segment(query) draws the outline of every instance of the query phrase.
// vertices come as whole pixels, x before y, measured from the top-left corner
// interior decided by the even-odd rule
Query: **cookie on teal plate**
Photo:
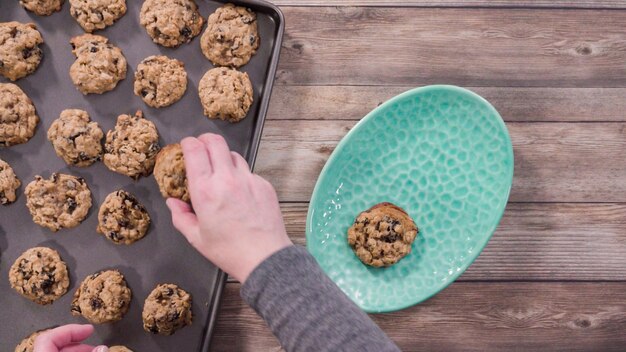
[[[410,90],[384,103],[361,120],[340,142],[323,169],[315,187],[308,212],[306,230],[307,248],[330,278],[358,305],[367,312],[387,312],[403,309],[426,300],[446,287],[464,272],[485,247],[500,221],[507,203],[512,183],[514,164],[513,150],[508,131],[501,117],[491,104],[475,93],[456,86],[435,85]],[[405,209],[418,225],[419,233],[410,254],[391,267],[375,268],[363,265],[347,243],[347,231],[359,213],[380,202],[391,202]]]

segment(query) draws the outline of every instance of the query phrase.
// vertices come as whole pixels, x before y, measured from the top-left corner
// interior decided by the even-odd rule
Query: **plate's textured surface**
[[[421,302],[439,291],[456,279],[480,253],[497,226],[507,202],[513,175],[513,151],[508,132],[500,116],[490,104],[472,92],[454,86],[429,86],[407,92],[382,105],[367,116],[342,140],[324,168],[312,196],[307,223],[307,246],[327,273],[362,309],[371,312],[393,311]],[[386,200],[405,209],[414,219],[420,231],[409,255],[391,268],[376,269],[363,265],[348,246],[346,232],[359,212]]]

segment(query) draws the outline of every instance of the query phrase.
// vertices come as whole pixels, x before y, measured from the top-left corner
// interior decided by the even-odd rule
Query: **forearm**
[[[355,305],[325,274],[304,248],[292,246],[278,252],[259,265],[247,279],[241,290],[242,297],[268,324],[283,346],[288,352],[311,351],[400,351],[397,347],[372,320]]]

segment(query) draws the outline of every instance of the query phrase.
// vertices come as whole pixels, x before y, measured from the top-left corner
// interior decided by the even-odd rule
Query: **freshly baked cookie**
[[[150,217],[145,207],[131,194],[123,190],[118,190],[108,195],[99,210],[97,231],[113,242],[119,244],[131,244],[145,236],[150,224]]]
[[[84,220],[92,204],[91,193],[84,179],[70,175],[65,174],[53,173],[49,179],[45,179],[40,176],[35,176],[35,180],[27,185],[25,192],[27,198],[26,204],[33,218],[34,222],[55,232],[62,228],[71,228],[76,226]]]
[[[57,155],[63,159],[67,164],[82,167],[88,166],[101,159],[103,151],[102,144],[102,140],[104,135],[97,122],[92,122],[88,113],[85,111],[77,109],[68,109],[61,112],[60,117],[54,121],[48,131],[47,136],[48,140],[52,142]]]
[[[0,204],[5,205],[12,203],[16,200],[16,190],[20,187],[21,183],[20,181],[9,164],[1,159],[0,160]]]
[[[57,251],[46,247],[34,247],[26,251],[14,262],[9,271],[9,279],[11,287],[24,297],[36,303],[43,305],[51,304],[67,292],[69,285],[69,277],[67,267]]]
[[[35,24],[30,23],[26,24],[13,21],[11,22],[0,23],[0,74],[13,81],[15,81],[32,73],[38,68],[43,56],[43,52],[38,46],[43,43],[43,39]]]
[[[10,83],[0,83],[0,146],[10,146],[27,142],[34,134],[39,121],[34,105],[30,99],[17,85]]]
[[[177,330],[192,323],[192,313],[191,308],[192,300],[190,295],[184,290],[173,284],[159,284],[150,294],[145,301],[142,314],[144,330],[155,334],[166,335],[172,335]]]
[[[48,330],[49,329],[45,329],[34,332],[25,338],[16,346],[15,351],[16,352],[34,352],[34,346],[35,340],[39,335]]]
[[[184,68],[183,62],[163,56],[150,56],[142,61],[138,66],[135,73],[134,90],[135,94],[141,97],[146,104],[152,107],[159,108],[168,106],[176,102],[181,99],[185,92],[187,87],[187,74]]]
[[[348,242],[362,263],[376,267],[386,267],[394,264],[410,253],[412,244],[418,233],[418,229],[411,217],[401,208],[389,203],[380,203],[358,215],[354,223],[348,230]]]
[[[122,80],[126,77],[127,69],[127,62],[121,50],[117,47],[109,43],[107,38],[98,35],[84,34],[79,36],[72,38],[70,42],[72,46],[74,54],[77,58],[70,68],[70,76],[74,84],[81,93],[86,94],[101,94],[112,90],[117,86],[118,82]]]
[[[240,67],[248,63],[259,47],[260,39],[258,34],[256,14],[249,9],[231,4],[229,3],[217,9],[214,13],[210,15],[207,21],[207,28],[201,38],[201,48],[203,53],[214,65],[223,66]]]
[[[133,352],[132,350],[124,346],[117,345],[119,346],[115,346],[109,347],[108,351],[111,352]]]
[[[106,166],[111,170],[128,176],[136,179],[142,176],[147,176],[152,172],[155,162],[156,156],[160,149],[158,132],[154,124],[150,121],[144,118],[142,111],[137,111],[134,116],[124,114],[119,116],[114,130],[110,130],[106,135],[105,152],[103,160]]]
[[[188,43],[196,36],[200,33],[204,21],[194,0],[145,0],[142,6],[140,14],[140,24],[147,30],[148,34],[153,40],[156,43],[166,47],[176,47],[184,43]]]
[[[248,74],[232,69],[221,67],[209,70],[202,78],[199,84],[199,96],[204,109],[204,114],[208,117],[213,119],[217,118],[231,122],[237,122],[245,118],[253,101],[253,88],[249,78]]]
[[[154,175],[162,195],[165,199],[171,197],[180,199],[186,202],[190,201],[188,185],[182,149],[179,143],[166,145],[157,156],[154,171]]]
[[[20,4],[27,10],[41,16],[49,16],[55,12],[60,10],[65,0],[20,0]]]
[[[84,30],[89,33],[98,30],[103,29],[111,25],[125,14],[127,10],[126,4],[126,0],[69,0],[70,4],[70,13]]]
[[[56,12],[60,10],[66,0],[20,0],[20,4],[27,10],[37,15],[42,16],[49,16]]]
[[[132,294],[126,283],[123,275],[118,270],[106,270],[90,275],[84,279],[75,293],[71,305],[71,313],[76,316],[81,315],[90,322],[94,324],[99,324],[117,321],[122,319],[129,309]]]

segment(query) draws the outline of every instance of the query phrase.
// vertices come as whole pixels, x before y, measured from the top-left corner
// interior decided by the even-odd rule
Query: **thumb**
[[[180,231],[187,239],[191,243],[196,242],[197,237],[199,234],[199,228],[197,216],[193,212],[190,205],[187,203],[175,198],[168,198],[166,203],[172,214],[172,221],[176,229]]]
[[[102,345],[103,346],[98,346],[93,349],[92,352],[108,352],[109,350],[110,349],[106,346]]]

